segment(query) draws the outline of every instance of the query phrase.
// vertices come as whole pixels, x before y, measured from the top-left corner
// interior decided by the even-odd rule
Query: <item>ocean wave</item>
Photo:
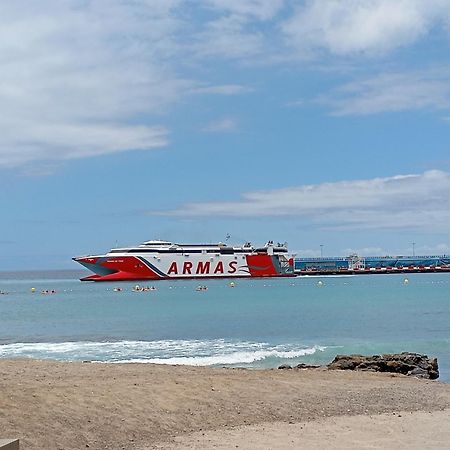
[[[293,344],[287,344],[271,345],[267,343],[244,341],[229,341],[221,339],[215,340],[176,340],[93,342],[85,341],[54,343],[16,343],[0,345],[0,358],[8,358],[27,357],[41,359],[72,360],[89,360],[99,362],[176,364],[198,366],[250,364],[267,360],[292,359],[312,355],[318,351],[324,351],[327,347],[317,346],[309,347]]]

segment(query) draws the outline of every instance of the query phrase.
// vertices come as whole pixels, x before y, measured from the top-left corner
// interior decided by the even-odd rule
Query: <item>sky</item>
[[[77,269],[70,257],[107,252],[111,247],[133,245],[151,239],[203,243],[224,241],[229,234],[229,242],[262,244],[268,240],[288,242],[290,250],[299,256],[340,255],[390,255],[429,254],[450,253],[450,0],[40,0],[18,0],[0,3],[0,270]]]

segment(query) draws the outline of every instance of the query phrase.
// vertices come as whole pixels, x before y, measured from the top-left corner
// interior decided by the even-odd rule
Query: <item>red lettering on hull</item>
[[[214,274],[221,273],[223,274],[224,272],[223,264],[222,261],[219,261],[214,271]]]
[[[224,274],[225,272],[224,264],[222,261],[218,261],[216,265],[212,266],[210,261],[198,261],[195,267],[195,272],[194,269],[194,263],[190,261],[184,261],[183,264],[181,274],[184,275],[199,275]],[[179,275],[178,266],[176,261],[173,261],[170,266],[167,273],[168,276],[173,275]],[[229,274],[234,274],[237,270],[237,261],[231,261],[228,263],[227,272]]]
[[[228,273],[231,274],[236,272],[236,269],[237,261],[231,261],[229,264],[229,268]]]
[[[183,274],[191,274],[191,271],[193,264],[192,262],[186,261],[183,265]]]
[[[210,263],[209,261],[205,262],[200,261],[197,265],[196,274],[209,274],[210,272]]]
[[[176,264],[176,262],[172,262],[172,263],[168,271],[168,275],[174,274],[178,274],[177,262]]]

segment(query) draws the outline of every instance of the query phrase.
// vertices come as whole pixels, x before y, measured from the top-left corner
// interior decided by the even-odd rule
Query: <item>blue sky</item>
[[[324,0],[113,0],[103,1],[19,0],[0,4],[0,183],[0,270],[75,268],[71,256],[104,252],[114,246],[136,244],[155,237],[180,242],[219,242],[229,233],[233,242],[287,241],[291,250],[302,256],[326,255],[365,254],[410,254],[414,241],[416,253],[450,253],[450,7],[450,0]]]

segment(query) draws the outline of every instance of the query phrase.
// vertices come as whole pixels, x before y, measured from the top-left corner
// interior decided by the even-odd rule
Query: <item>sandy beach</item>
[[[66,363],[30,360],[0,360],[0,438],[20,438],[22,449],[185,449],[231,448],[252,449],[324,448],[424,448],[448,448],[450,440],[450,384],[384,374],[315,370],[254,370],[139,364]]]

